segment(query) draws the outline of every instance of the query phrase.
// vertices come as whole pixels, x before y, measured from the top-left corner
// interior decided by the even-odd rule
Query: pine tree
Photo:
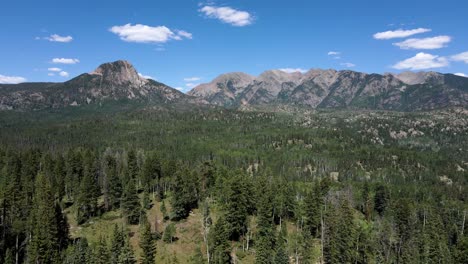
[[[374,207],[377,212],[380,216],[382,216],[386,209],[388,205],[389,201],[389,194],[386,186],[382,185],[378,185],[376,188],[375,192],[374,201]]]
[[[276,264],[289,264],[289,257],[287,253],[287,229],[286,224],[283,224],[278,235],[275,246],[275,254],[273,263]]]
[[[229,229],[228,224],[225,217],[221,216],[215,224],[212,230],[209,235],[210,244],[209,242],[210,247],[210,251],[211,263],[216,264],[223,264],[230,263],[231,258],[230,255],[230,250],[228,241],[229,239]]]
[[[123,214],[129,224],[138,224],[140,216],[140,208],[141,208],[139,200],[136,189],[134,184],[134,180],[129,180],[125,187],[124,192],[122,196],[121,203],[121,207],[123,211]]]
[[[123,232],[124,231],[120,229],[117,224],[113,226],[115,227],[114,228],[111,241],[110,254],[110,263],[114,264],[118,264],[119,258],[120,255],[125,243],[125,238]]]
[[[153,264],[155,261],[155,254],[156,248],[151,230],[150,223],[146,220],[144,220],[140,226],[140,247],[142,250],[141,263],[144,264]],[[146,217],[143,218],[146,219]]]
[[[177,171],[175,175],[174,183],[173,188],[173,196],[171,201],[172,207],[172,219],[176,221],[186,218],[189,214],[192,209],[196,208],[198,199],[197,194],[197,190],[196,179],[191,174],[189,170],[185,166],[183,168]]]
[[[305,213],[304,229],[306,232],[306,236],[309,237],[309,236],[316,237],[320,234],[319,233],[321,222],[321,211],[322,201],[321,188],[319,183],[317,182],[311,191],[307,193],[304,199],[304,215]]]
[[[110,260],[110,256],[108,247],[106,242],[104,238],[102,237],[101,236],[95,247],[93,254],[93,264],[106,264],[111,263]]]
[[[247,228],[247,222],[249,210],[250,206],[251,207],[253,195],[250,192],[248,184],[250,184],[246,178],[239,175],[231,178],[228,182],[227,186],[226,195],[226,202],[225,206],[226,216],[226,222],[229,223],[228,229],[229,233],[230,240],[238,240],[246,232]]]
[[[59,254],[58,230],[57,229],[58,225],[54,207],[55,201],[49,181],[43,173],[39,173],[35,183],[36,189],[34,197],[34,207],[32,219],[32,229],[31,240],[28,249],[28,258],[30,263],[50,263],[54,262]]]
[[[124,239],[124,243],[122,248],[121,249],[118,259],[118,264],[136,264],[137,262],[135,258],[134,253],[129,242],[129,241],[128,237]]]
[[[257,214],[258,230],[256,248],[256,263],[263,264],[272,263],[274,254],[273,249],[274,242],[273,223],[273,212],[272,197],[269,184],[266,179],[262,177],[258,182],[259,184],[259,196],[257,208]]]
[[[170,223],[170,224],[166,226],[163,236],[163,241],[167,243],[172,243],[174,239],[176,232],[176,227],[174,223]]]

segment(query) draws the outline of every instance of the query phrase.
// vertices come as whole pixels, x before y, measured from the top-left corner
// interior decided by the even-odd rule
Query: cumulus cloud
[[[340,63],[340,65],[348,68],[351,68],[357,66],[355,64],[348,62],[344,63]]]
[[[467,75],[463,73],[455,73],[453,74],[461,77],[468,77],[468,75]]]
[[[341,52],[335,51],[329,51],[327,54],[330,56],[336,56],[341,54]]]
[[[434,68],[440,68],[445,67],[449,65],[449,61],[446,57],[442,57],[435,55],[425,53],[421,52],[415,56],[399,62],[392,67],[399,70],[422,70]]]
[[[422,28],[419,28],[415,29],[407,30],[399,29],[394,31],[390,31],[380,32],[373,35],[375,39],[383,40],[397,38],[405,38],[414,35],[429,32],[432,30],[430,29]]]
[[[308,71],[306,69],[298,68],[283,68],[278,70],[288,73],[293,73],[297,72],[304,73]]]
[[[62,71],[58,74],[63,77],[68,77],[69,75],[69,73],[65,71]]]
[[[402,49],[439,49],[444,47],[451,41],[451,37],[449,36],[436,36],[436,37],[417,39],[419,38],[414,38],[408,39],[402,42],[394,43],[392,44],[399,47]]]
[[[241,27],[249,25],[253,23],[253,16],[249,13],[245,11],[237,10],[233,8],[229,7],[204,6],[198,11],[210,18],[220,19],[223,23],[232,24],[230,25]]]
[[[121,40],[128,42],[143,43],[165,43],[172,40],[192,39],[192,34],[188,32],[181,30],[172,31],[172,30],[165,26],[158,26],[154,27],[146,25],[138,24],[133,25],[131,24],[127,24],[122,26],[114,26],[108,30],[119,36]]]
[[[52,42],[58,42],[67,43],[72,41],[73,40],[72,36],[61,36],[57,34],[54,34],[50,36],[45,38],[46,39]]]
[[[155,80],[152,76],[141,74],[143,73],[138,73],[139,76],[146,79],[151,79]]]
[[[55,67],[51,68],[48,68],[48,71],[54,72],[58,72],[62,71],[62,69]]]
[[[189,78],[184,78],[184,81],[187,82],[195,82],[201,80],[201,77],[187,77]]]
[[[464,62],[468,64],[468,51],[466,52],[465,52],[452,56],[451,59],[455,61],[460,61]]]
[[[0,73],[0,84],[15,84],[25,82],[27,81],[27,79],[23,77],[15,76],[9,76],[1,75]]]
[[[53,58],[52,61],[52,63],[59,64],[74,64],[79,63],[79,60],[74,58]]]

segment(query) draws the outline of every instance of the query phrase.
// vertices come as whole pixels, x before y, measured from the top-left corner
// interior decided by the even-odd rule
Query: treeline
[[[256,263],[388,263],[468,263],[468,237],[466,230],[467,204],[460,185],[429,181],[422,185],[417,182],[407,182],[406,186],[382,181],[382,177],[357,179],[342,177],[330,177],[328,173],[316,171],[314,177],[303,178],[285,177],[263,167],[248,172],[244,169],[228,167],[213,160],[195,163],[165,157],[161,152],[130,149],[97,151],[93,149],[74,148],[64,152],[46,152],[38,150],[15,151],[7,149],[0,150],[0,259],[3,263],[154,263],[158,252],[156,241],[160,239],[167,243],[173,243],[176,239],[177,224],[187,218],[195,208],[202,213],[203,245],[192,258],[193,263],[229,263],[246,255],[254,255]],[[109,239],[103,236],[98,243],[89,244],[86,237],[71,237],[67,217],[73,217],[80,226],[111,211],[119,211],[127,226],[139,225],[139,255],[130,243],[130,234],[126,226],[116,225]],[[147,215],[154,201],[160,201],[162,217],[166,223],[164,230],[151,225]]]

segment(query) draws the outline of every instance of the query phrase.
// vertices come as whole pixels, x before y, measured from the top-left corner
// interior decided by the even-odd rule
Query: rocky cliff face
[[[97,69],[90,73],[86,73],[63,83],[27,83],[12,85],[0,85],[0,109],[35,109],[56,108],[68,106],[75,106],[105,102],[110,100],[114,101],[119,100],[145,101],[157,103],[163,103],[185,101],[193,100],[194,99],[164,84],[139,76],[135,68],[128,61],[117,61],[115,62],[102,64]]]
[[[250,76],[240,81],[236,79],[230,79],[231,74],[225,74],[208,84],[203,84],[195,88],[189,94],[203,98],[213,104],[224,106],[232,106],[236,107],[262,105],[293,105],[311,108],[348,108],[371,109],[401,110],[405,111],[433,109],[454,106],[468,106],[468,79],[450,74],[443,74],[432,72],[423,72],[417,73],[407,72],[399,74],[369,74],[351,71],[344,71],[313,69],[303,74],[299,73],[288,73],[277,70],[268,71],[255,78],[248,75],[238,73],[234,76]],[[207,96],[207,87],[216,87],[216,97]],[[238,84],[227,87],[225,84],[230,82]]]

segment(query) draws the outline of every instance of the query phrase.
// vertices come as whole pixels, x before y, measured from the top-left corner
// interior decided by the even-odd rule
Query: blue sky
[[[184,91],[201,82],[207,82],[222,73],[240,71],[255,75],[269,69],[289,69],[306,70],[312,68],[324,68],[347,69],[372,73],[431,70],[447,73],[459,73],[468,74],[468,19],[467,15],[468,3],[458,0],[430,1],[368,1],[360,0],[348,1],[300,0],[278,1],[231,0],[206,2],[187,0],[155,1],[87,1],[28,1],[16,0],[3,2],[0,22],[4,30],[0,37],[0,82],[39,81],[64,81],[84,72],[90,72],[102,63],[122,59],[130,61],[140,73]]]

